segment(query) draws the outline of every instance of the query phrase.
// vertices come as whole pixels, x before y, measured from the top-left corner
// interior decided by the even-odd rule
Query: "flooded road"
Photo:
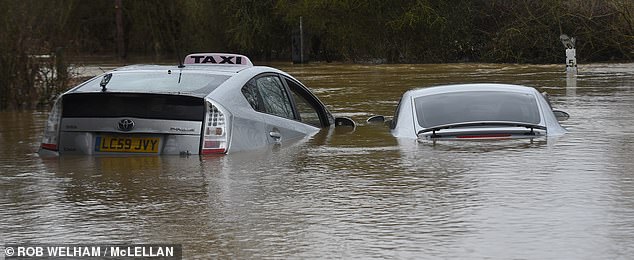
[[[362,124],[353,132],[323,131],[309,140],[257,153],[243,153],[214,157],[66,157],[47,160],[36,155],[47,112],[0,112],[0,243],[167,243],[182,244],[185,258],[395,258],[414,259],[445,258],[472,259],[626,259],[634,254],[634,64],[594,64],[580,66],[578,77],[567,78],[561,65],[444,64],[440,65],[351,65],[315,64],[300,66],[277,64],[280,68],[295,76],[311,88],[335,114],[349,116]],[[392,115],[398,100],[405,90],[433,85],[469,82],[490,82],[524,84],[549,93],[554,107],[569,112],[572,118],[562,123],[570,132],[560,138],[537,141],[471,142],[430,145],[393,139],[386,127],[362,123],[371,114]]]

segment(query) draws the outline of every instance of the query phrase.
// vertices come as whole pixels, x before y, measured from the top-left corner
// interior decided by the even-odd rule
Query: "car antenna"
[[[108,84],[112,77],[112,73],[109,73],[104,75],[100,83],[100,85],[102,89],[101,91],[104,92],[106,91],[106,85]]]
[[[177,56],[179,63],[178,68],[180,69],[178,82],[180,85],[182,73],[182,69],[186,66],[183,64],[183,60],[181,56],[180,50],[177,51]]]

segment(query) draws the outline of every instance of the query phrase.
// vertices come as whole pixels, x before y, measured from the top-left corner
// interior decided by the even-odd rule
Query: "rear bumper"
[[[42,157],[54,157],[59,156],[59,152],[57,151],[50,150],[40,147],[38,151],[39,156]]]
[[[144,154],[148,155],[157,154],[198,154],[200,149],[202,121],[188,121],[134,118],[61,118],[59,140],[57,148],[60,154],[94,155],[105,154]],[[131,129],[121,129],[120,123],[127,120],[132,123]]]

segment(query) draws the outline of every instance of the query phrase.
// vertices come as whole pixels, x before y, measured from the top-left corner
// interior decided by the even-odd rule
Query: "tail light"
[[[206,113],[203,136],[201,146],[201,154],[222,154],[227,152],[229,141],[230,128],[228,112],[221,107],[207,100],[206,105]]]
[[[55,103],[52,110],[49,115],[45,128],[44,133],[41,144],[41,149],[49,150],[54,151],[58,151],[59,131],[60,124],[62,112],[62,99],[58,98]]]

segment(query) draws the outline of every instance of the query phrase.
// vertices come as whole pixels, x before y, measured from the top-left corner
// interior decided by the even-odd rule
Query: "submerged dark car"
[[[422,140],[444,140],[532,138],[565,134],[566,130],[559,124],[558,117],[568,117],[564,111],[553,111],[547,99],[534,88],[525,86],[504,84],[457,84],[431,87],[411,90],[404,93],[399,103],[390,126],[392,134],[396,137]]]
[[[119,68],[95,77],[62,94],[57,100],[47,122],[39,153],[56,155],[63,154],[222,154],[262,148],[268,145],[304,138],[317,132],[322,128],[334,126],[336,120],[326,107],[307,87],[285,72],[265,66],[254,66],[248,58],[242,55],[215,53],[190,54],[181,65],[136,65]]]

